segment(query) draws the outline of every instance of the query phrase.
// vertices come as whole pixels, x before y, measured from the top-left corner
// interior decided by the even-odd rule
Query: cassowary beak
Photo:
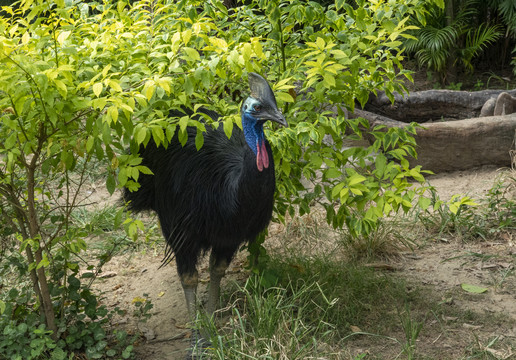
[[[283,126],[284,127],[288,127],[288,124],[285,118],[279,109],[275,109],[269,112],[270,117],[269,118],[269,119]]]

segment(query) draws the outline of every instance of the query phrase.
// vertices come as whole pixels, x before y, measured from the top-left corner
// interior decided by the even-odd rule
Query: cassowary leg
[[[190,321],[194,321],[196,317],[197,301],[197,297],[196,292],[197,294],[198,274],[196,270],[194,273],[188,274],[181,274],[180,277],[185,296],[187,308],[189,316]]]
[[[190,321],[192,324],[196,320],[197,300],[197,294],[198,274],[196,270],[194,273],[188,274],[181,274],[180,277],[184,292]],[[191,346],[187,354],[186,359],[196,359],[198,358],[197,354],[202,355],[207,343],[198,330],[194,328],[192,331],[191,342]]]
[[[215,311],[218,307],[220,294],[220,286],[221,280],[225,274],[226,269],[229,265],[229,261],[224,257],[219,257],[213,250],[210,256],[210,283],[208,291],[208,298],[206,307],[206,311],[208,315],[212,316]]]

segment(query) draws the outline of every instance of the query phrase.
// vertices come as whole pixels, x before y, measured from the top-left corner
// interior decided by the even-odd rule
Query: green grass
[[[419,220],[430,232],[438,234],[438,236],[451,235],[464,241],[483,240],[491,240],[499,237],[506,233],[516,231],[516,202],[515,198],[516,184],[516,171],[512,170],[500,175],[493,187],[489,190],[486,198],[477,200],[478,206],[471,206],[461,205],[455,213],[451,211],[451,205],[440,200],[435,190],[431,190],[432,210],[419,213]]]
[[[346,341],[358,336],[384,337],[395,343],[401,352],[415,351],[415,342],[419,333],[414,330],[419,322],[398,309],[410,309],[417,292],[408,291],[405,282],[398,277],[384,274],[365,267],[328,259],[316,258],[272,258],[267,271],[273,273],[276,280],[275,286],[264,285],[263,278],[253,275],[243,284],[230,293],[227,302],[231,304],[231,313],[225,325],[219,328],[205,318],[201,318],[198,326],[208,330],[213,347],[208,352],[212,359],[305,359],[316,358],[339,359],[346,347]],[[413,328],[404,330],[410,333],[411,344],[405,345],[405,341],[382,335],[402,329],[410,324]]]
[[[373,261],[397,256],[402,251],[412,250],[419,246],[418,242],[422,237],[421,231],[423,230],[421,226],[417,226],[414,219],[407,216],[399,215],[393,218],[379,220],[377,228],[373,230],[370,234],[354,237],[346,230],[341,231],[338,242],[344,249],[349,258],[355,261]]]
[[[465,206],[458,212],[452,213],[448,204],[442,202],[438,211],[428,212],[419,216],[397,216],[381,222],[377,230],[366,237],[352,238],[344,231],[335,236],[316,215],[297,218],[287,225],[279,239],[282,245],[269,253],[270,259],[262,276],[252,274],[244,284],[237,285],[227,293],[223,303],[230,304],[225,312],[219,313],[215,322],[201,316],[197,324],[202,329],[206,329],[212,345],[205,357],[214,359],[441,359],[443,349],[432,344],[438,338],[452,339],[457,332],[463,332],[462,324],[481,324],[486,327],[496,327],[497,320],[490,314],[480,314],[457,306],[437,289],[407,282],[403,273],[379,271],[363,265],[367,262],[388,258],[400,252],[423,246],[433,237],[449,235],[463,241],[475,239],[491,239],[515,228],[515,203],[511,193],[515,184],[514,178],[509,176],[495,184],[486,198],[474,207]],[[465,343],[451,355],[469,359],[495,359],[500,347],[500,338]],[[514,279],[514,271],[505,269],[493,275],[493,283],[498,288],[510,287],[508,279]],[[491,261],[488,254],[469,253],[460,255],[466,261]],[[450,299],[468,296],[455,288]]]

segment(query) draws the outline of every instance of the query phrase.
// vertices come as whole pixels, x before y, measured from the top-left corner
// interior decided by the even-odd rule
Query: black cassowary
[[[152,209],[157,213],[167,245],[165,261],[174,255],[184,291],[189,315],[193,319],[195,315],[198,274],[196,267],[200,254],[211,249],[210,264],[210,282],[206,312],[211,315],[216,309],[220,290],[220,282],[232,258],[242,243],[254,240],[261,231],[266,228],[272,216],[275,181],[274,163],[270,145],[264,136],[263,125],[268,119],[287,127],[287,121],[278,109],[273,92],[266,80],[258,74],[249,73],[249,83],[251,94],[244,102],[241,111],[243,131],[235,127],[230,138],[225,135],[222,124],[216,131],[210,127],[204,135],[204,145],[198,152],[193,140],[195,133],[189,133],[189,139],[184,147],[174,137],[167,148],[159,147],[151,140],[147,146],[140,148],[140,155],[143,159],[142,164],[151,169],[154,175],[140,175],[139,182],[141,186],[136,192],[124,191],[124,198],[129,204],[129,209],[136,212]],[[215,112],[204,111],[215,120],[219,117]],[[185,116],[180,113],[172,113],[178,116]]]

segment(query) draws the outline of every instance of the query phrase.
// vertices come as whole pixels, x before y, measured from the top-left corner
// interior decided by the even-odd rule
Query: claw
[[[185,359],[188,360],[202,360],[200,359],[208,360],[210,359],[208,353],[207,355],[207,351],[211,346],[211,342],[207,340],[202,336],[198,330],[193,330],[192,334],[191,343],[191,347],[189,348]]]

